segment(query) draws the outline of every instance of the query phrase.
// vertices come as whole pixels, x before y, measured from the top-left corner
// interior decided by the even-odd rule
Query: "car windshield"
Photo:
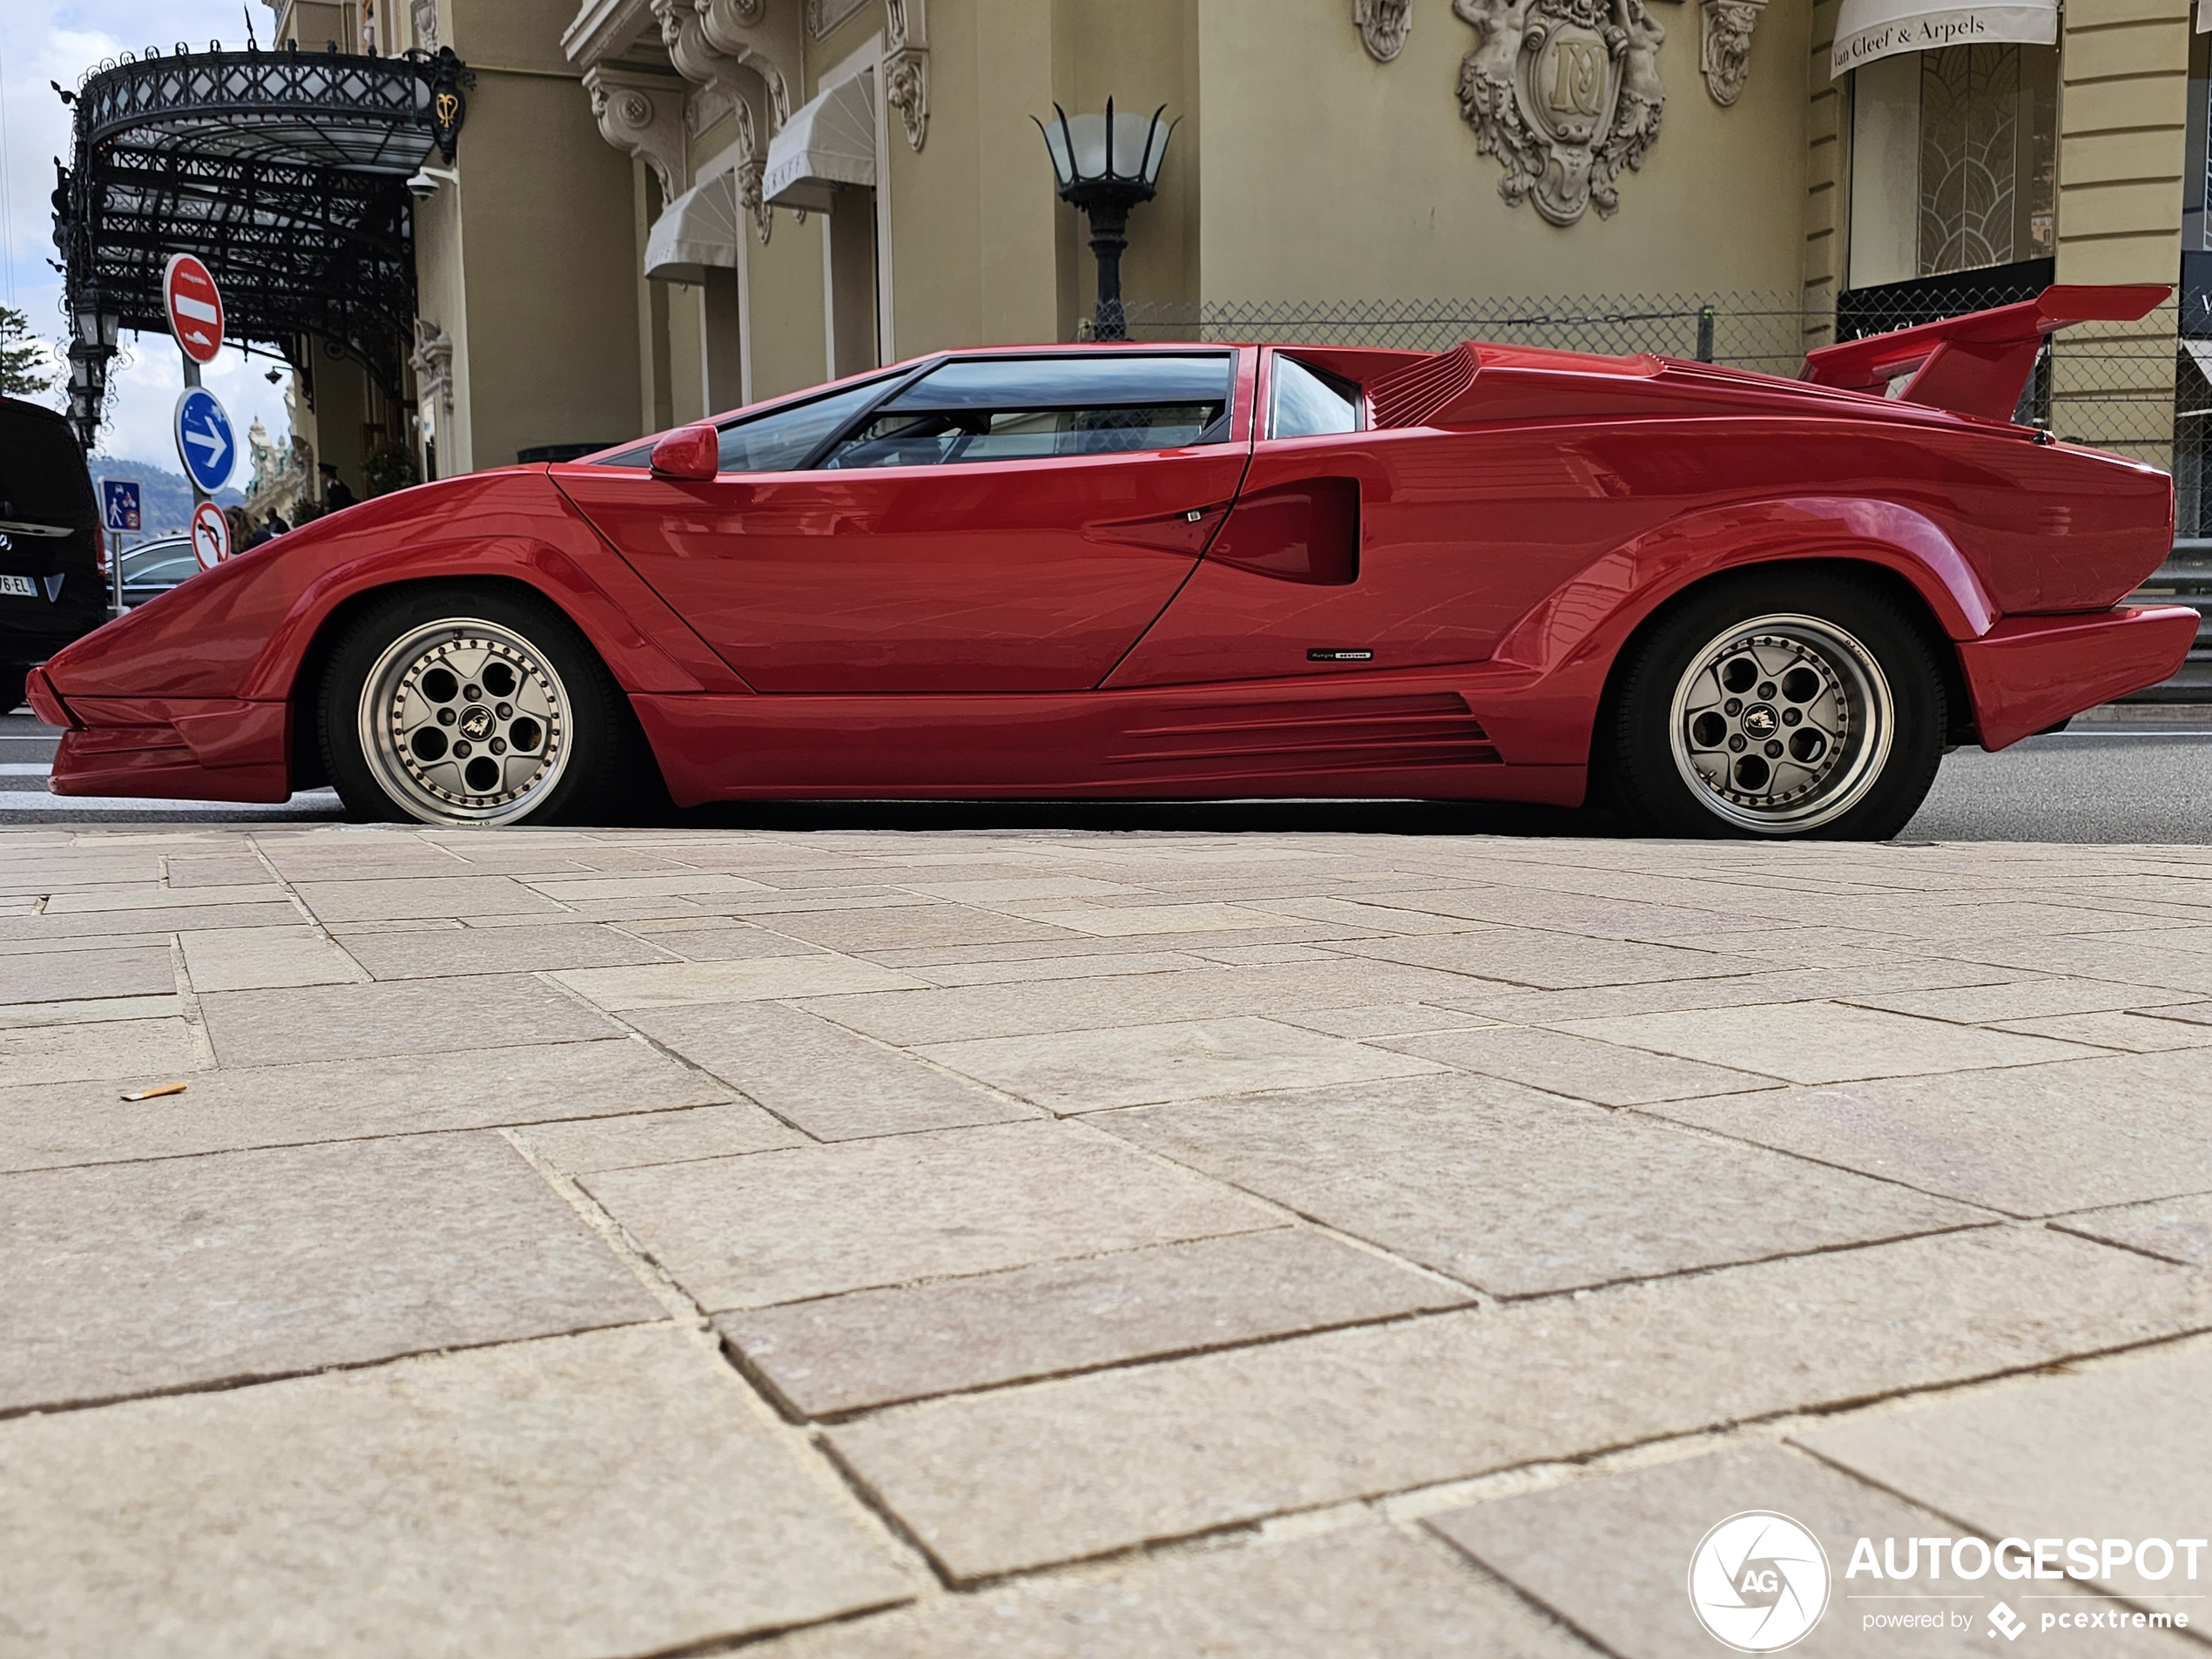
[[[719,428],[718,472],[748,473],[796,470],[803,467],[819,445],[887,386],[896,376],[880,375],[817,397],[789,403],[729,422]],[[598,466],[635,468],[649,467],[654,440],[623,450],[590,463]]]
[[[0,520],[71,525],[93,517],[94,505],[86,465],[66,422],[45,408],[0,399]]]

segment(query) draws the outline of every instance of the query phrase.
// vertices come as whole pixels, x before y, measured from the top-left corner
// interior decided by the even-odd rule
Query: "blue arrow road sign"
[[[117,532],[137,531],[143,528],[141,487],[138,481],[105,479],[101,481],[103,522],[105,529]]]
[[[235,467],[238,446],[228,415],[212,393],[201,387],[186,388],[175,406],[173,421],[178,452],[187,475],[204,491],[211,494],[228,482]]]

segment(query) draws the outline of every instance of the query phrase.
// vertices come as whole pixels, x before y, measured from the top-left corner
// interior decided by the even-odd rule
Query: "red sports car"
[[[2169,549],[2173,492],[2164,473],[2010,423],[2042,335],[2069,321],[2141,316],[2166,290],[2053,287],[2035,301],[1814,351],[1796,382],[1689,361],[1469,345],[1436,354],[1328,347],[1123,345],[952,351],[757,407],[580,462],[475,474],[373,500],[197,577],[59,653],[31,681],[34,708],[66,731],[51,775],[56,792],[269,801],[327,779],[359,815],[460,825],[611,818],[658,781],[678,805],[765,797],[1413,797],[1578,804],[1596,790],[1646,833],[1881,838],[1912,818],[1948,745],[2000,747],[2175,671],[2197,627],[2188,609],[2114,609]]]

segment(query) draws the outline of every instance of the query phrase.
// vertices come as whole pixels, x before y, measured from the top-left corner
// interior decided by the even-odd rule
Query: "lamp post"
[[[1115,341],[1127,337],[1118,272],[1130,207],[1154,198],[1162,159],[1175,123],[1162,124],[1164,105],[1150,116],[1116,114],[1109,97],[1103,114],[1068,115],[1055,102],[1055,123],[1039,123],[1056,177],[1060,198],[1084,212],[1090,224],[1090,245],[1097,263],[1097,292],[1093,320],[1096,338]]]
[[[116,313],[104,308],[98,292],[87,292],[71,307],[72,340],[67,354],[70,361],[70,419],[76,430],[81,447],[89,454],[95,446],[105,395],[107,364],[116,354],[120,317]]]

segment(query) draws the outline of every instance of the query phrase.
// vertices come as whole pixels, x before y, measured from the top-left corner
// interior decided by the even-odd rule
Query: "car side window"
[[[725,473],[790,471],[800,469],[827,438],[871,400],[878,396],[894,377],[886,375],[799,402],[783,404],[763,413],[735,421],[719,428],[718,470]],[[640,468],[650,466],[653,442],[647,442],[599,459],[591,464],[611,467]]]
[[[1077,456],[1146,451],[1225,441],[1236,361],[1231,354],[1089,354],[1047,357],[952,360],[900,390],[864,424],[846,436],[821,465],[843,469]]]
[[[1278,352],[1272,359],[1268,435],[1274,438],[1304,437],[1352,432],[1360,429],[1361,396],[1356,388]]]

